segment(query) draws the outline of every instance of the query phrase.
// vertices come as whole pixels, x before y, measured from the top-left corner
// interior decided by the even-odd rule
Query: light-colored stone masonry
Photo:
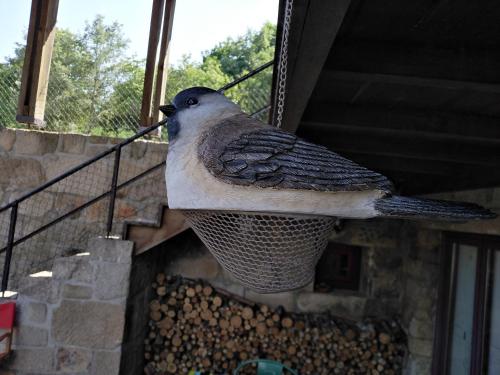
[[[0,364],[0,374],[24,375],[39,374],[118,375],[125,322],[126,300],[128,295],[133,246],[132,242],[110,239],[99,238],[91,240],[88,253],[57,259],[52,270],[52,275],[46,274],[39,277],[29,277],[23,280],[17,301],[16,315],[16,327],[14,332],[13,351],[8,360]]]
[[[2,129],[0,133],[0,206],[5,205],[21,195],[116,145],[121,139],[71,134],[64,134],[18,129]],[[108,209],[108,199],[103,199],[84,210],[73,215],[56,226],[17,247],[12,263],[10,289],[15,288],[18,279],[29,273],[49,269],[55,257],[85,249],[89,238],[104,234],[105,223]],[[110,155],[95,164],[91,165],[23,202],[19,207],[17,232],[25,234],[72,210],[109,189],[111,182],[114,156]],[[157,220],[162,204],[166,203],[166,193],[163,170],[159,169],[146,177],[125,188],[118,191],[115,207],[113,234],[120,235],[122,231],[122,225],[125,220],[136,220],[153,221]],[[139,140],[126,146],[122,150],[118,182],[122,183],[166,159],[167,144],[148,140]],[[0,214],[0,248],[6,245],[10,211]]]
[[[353,319],[359,319],[370,316],[383,317],[398,317],[408,337],[408,355],[404,375],[421,375],[430,374],[431,369],[439,271],[443,231],[454,231],[500,235],[500,219],[485,221],[476,221],[463,224],[422,221],[384,220],[376,219],[360,221],[353,220],[347,221],[342,231],[332,235],[331,241],[363,247],[361,281],[360,291],[354,292],[313,293],[312,286],[292,292],[268,295],[255,293],[243,287],[218,265],[212,255],[204,248],[196,250],[191,243],[189,248],[168,243],[164,246],[173,254],[162,271],[173,275],[178,274],[192,278],[203,278],[216,286],[253,301],[265,303],[275,306],[282,305],[287,310],[301,312],[314,312],[327,311],[335,315]],[[436,198],[474,202],[489,208],[496,212],[500,212],[500,189],[496,188],[438,195]]]
[[[61,174],[119,143],[122,139],[94,136],[90,136],[75,134],[65,134],[19,129],[2,129],[0,133],[0,204],[8,203],[20,195]],[[120,180],[124,180],[166,158],[167,144],[162,142],[139,140],[125,147],[122,152]],[[92,192],[82,190],[82,186],[76,184],[68,187],[67,194],[88,196]],[[101,171],[93,170],[95,176],[94,183],[110,183],[110,177]],[[151,189],[137,199],[153,196],[164,197],[164,193]],[[62,191],[49,190],[48,195],[61,195]],[[106,167],[113,163],[111,156],[106,162]],[[80,185],[86,182],[80,180]],[[126,198],[132,200],[132,196]]]

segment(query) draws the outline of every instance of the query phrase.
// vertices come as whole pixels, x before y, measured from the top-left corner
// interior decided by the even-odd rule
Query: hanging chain
[[[286,0],[285,11],[283,25],[283,30],[278,69],[278,83],[277,106],[276,127],[281,129],[285,101],[286,87],[288,56],[288,52],[289,32],[293,6],[293,0]]]

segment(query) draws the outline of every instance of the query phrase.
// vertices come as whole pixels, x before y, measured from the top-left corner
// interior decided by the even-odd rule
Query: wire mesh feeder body
[[[295,289],[305,286],[313,280],[316,265],[326,246],[335,221],[335,217],[321,216],[250,212],[200,210],[183,210],[182,212],[193,229],[224,269],[228,271],[242,284],[260,293],[276,293]]]

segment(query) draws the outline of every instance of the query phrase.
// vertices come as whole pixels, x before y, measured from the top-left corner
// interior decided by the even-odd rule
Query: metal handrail
[[[23,201],[40,192],[60,181],[70,176],[88,166],[120,149],[128,144],[162,126],[166,123],[167,119],[161,121],[145,128],[133,136],[119,143],[107,150],[100,153],[94,157],[70,169],[64,173],[50,180],[36,188],[22,195],[8,204],[0,208],[0,213],[1,213],[17,205]]]
[[[13,248],[23,242],[44,231],[74,214],[109,196],[110,202],[108,209],[108,215],[106,223],[106,230],[108,237],[112,230],[116,196],[118,190],[127,186],[164,165],[165,161],[159,163],[136,176],[118,185],[118,179],[121,151],[123,147],[152,132],[156,129],[166,124],[167,119],[163,119],[157,123],[142,129],[133,136],[100,153],[92,158],[70,169],[64,173],[54,178],[22,195],[3,207],[0,207],[0,213],[4,212],[11,208],[9,227],[6,247],[0,249],[0,254],[6,253],[0,290],[3,294],[7,289],[10,271]],[[113,172],[110,189],[96,197],[60,216],[48,223],[27,234],[16,240],[15,235],[19,204],[38,193],[71,176],[90,165],[113,153],[115,153],[113,165]],[[272,65],[275,61],[270,61],[233,81],[219,89],[218,92],[223,92],[252,77]],[[270,106],[266,106],[253,114],[259,114]]]

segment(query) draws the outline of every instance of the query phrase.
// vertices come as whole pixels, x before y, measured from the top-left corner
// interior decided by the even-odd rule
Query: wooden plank
[[[380,41],[344,39],[336,42],[331,54],[325,64],[325,69],[332,70],[343,70],[368,73],[388,74],[426,78],[435,78],[456,81],[488,83],[500,84],[500,76],[497,71],[500,64],[500,52],[496,49],[480,49],[468,47],[460,48],[445,48],[434,46],[425,46],[408,43],[392,43]]]
[[[175,9],[175,0],[167,0],[164,13],[161,44],[157,70],[155,88],[155,92],[152,109],[153,124],[154,123],[158,122],[160,114],[159,107],[160,105],[164,104],[168,69],[168,61],[170,48],[170,43],[172,32]]]
[[[375,106],[347,105],[331,103],[311,102],[305,112],[301,126],[305,128],[303,133],[307,133],[307,122],[330,124],[334,123],[359,127],[380,128],[407,131],[417,131],[448,134],[458,137],[466,137],[472,139],[500,139],[500,129],[498,117],[486,116],[439,111],[411,109],[386,109]]]
[[[144,79],[143,92],[140,117],[140,125],[144,127],[152,125],[153,121],[151,114],[151,110],[153,94],[156,61],[158,44],[160,39],[161,27],[165,2],[165,0],[153,0],[150,25],[150,31],[148,45],[148,50],[146,60],[145,75]]]
[[[290,36],[287,90],[282,128],[295,133],[324,64],[330,52],[331,47],[339,30],[351,0],[311,1],[300,1],[294,8]]]
[[[496,94],[500,94],[500,84],[467,81],[451,80],[435,78],[428,78],[412,76],[388,74],[355,72],[343,70],[324,70],[320,77],[331,82],[336,80],[356,82],[367,83],[377,83],[426,87],[448,90],[473,91]]]
[[[17,121],[37,125],[43,125],[48,83],[55,33],[55,27],[59,1],[57,0],[32,0],[30,19],[25,54],[18,105]]]
[[[342,155],[343,152],[362,152],[373,155],[400,156],[432,161],[432,160],[456,162],[473,165],[485,165],[493,167],[499,170],[500,164],[500,141],[494,140],[488,142],[466,139],[460,142],[446,137],[438,137],[434,135],[403,132],[385,129],[369,129],[338,125],[331,131],[326,131],[325,126],[311,126],[300,129],[299,135],[314,142],[322,144]]]
[[[447,177],[456,177],[460,175],[465,171],[467,166],[461,163],[455,162],[431,160],[431,161],[401,156],[373,155],[357,151],[347,151],[342,153],[342,156],[347,158],[365,167],[378,172],[382,171],[407,172],[426,174]],[[489,173],[489,167],[478,166],[474,166],[474,170],[484,173]]]

